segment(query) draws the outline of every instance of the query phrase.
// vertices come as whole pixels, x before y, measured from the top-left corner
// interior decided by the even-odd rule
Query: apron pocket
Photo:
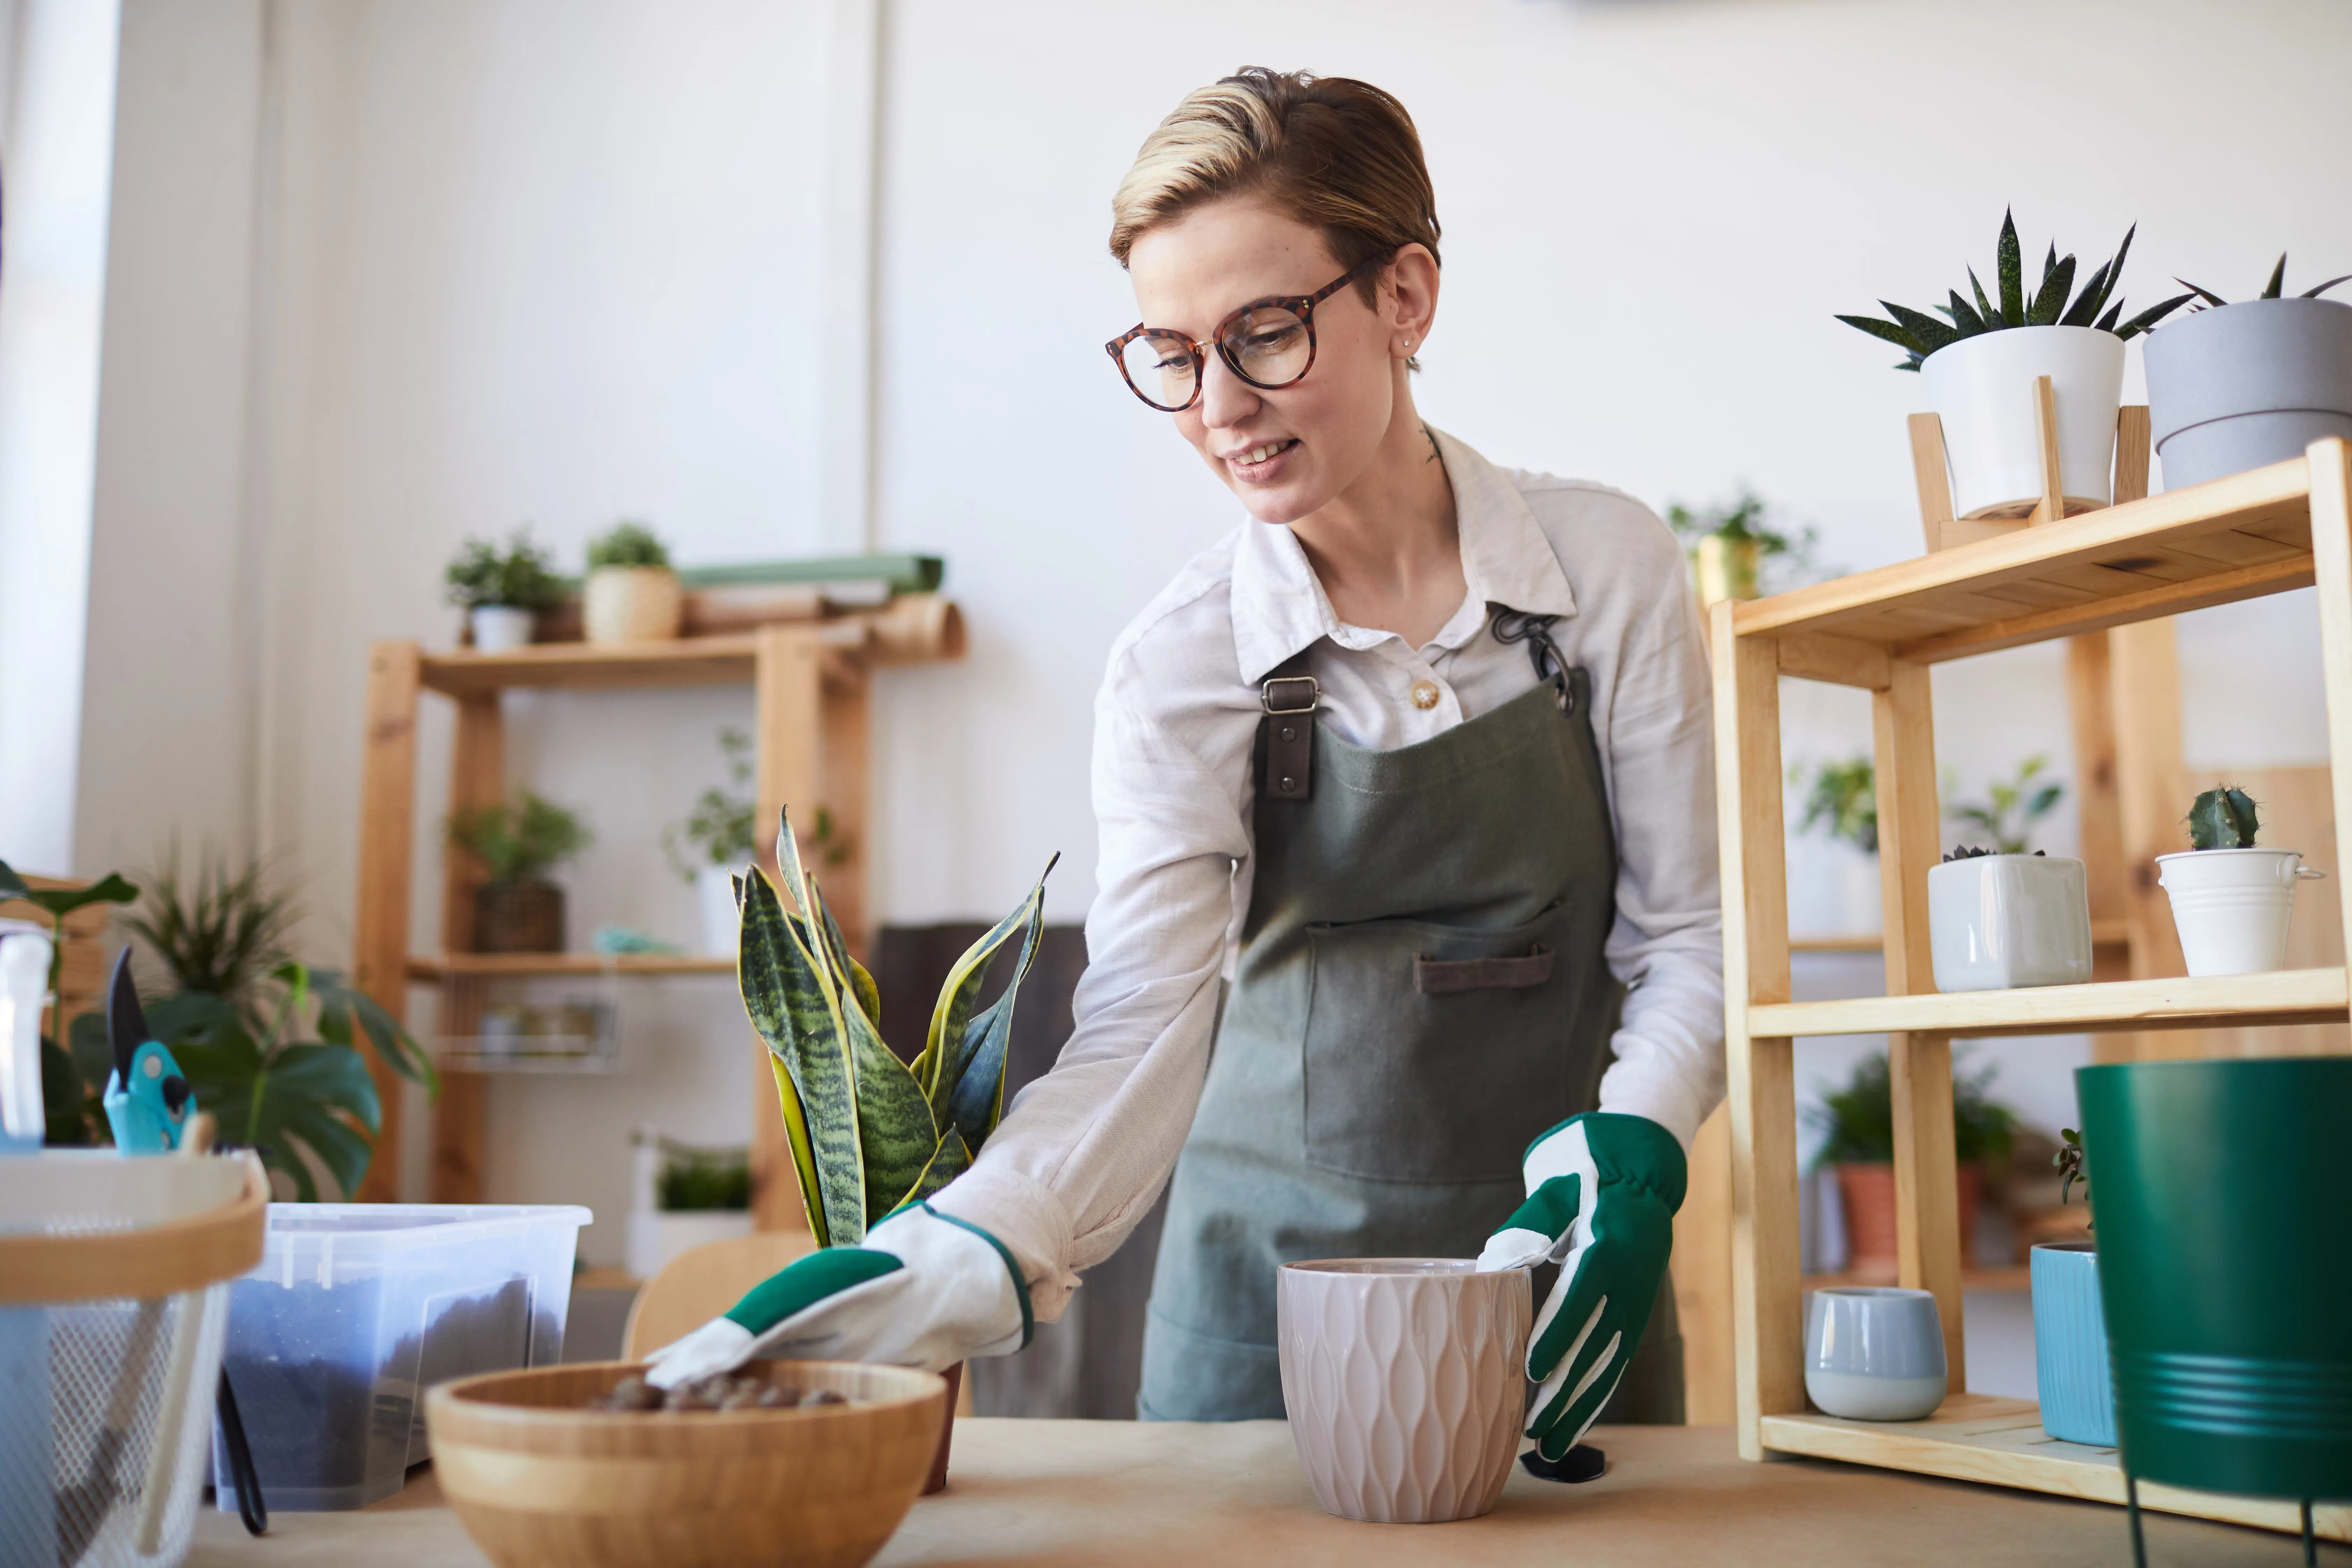
[[[1489,931],[1405,920],[1307,926],[1312,977],[1303,1053],[1306,1159],[1315,1166],[1355,1176],[1429,1184],[1519,1183],[1526,1145],[1574,1110],[1569,1105],[1573,966],[1558,963],[1558,936],[1570,914],[1558,903],[1525,925]]]

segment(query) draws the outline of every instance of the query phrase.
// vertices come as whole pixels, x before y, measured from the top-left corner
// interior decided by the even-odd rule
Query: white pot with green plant
[[[2318,297],[2352,276],[2334,278],[2294,298],[2284,297],[2286,256],[2283,253],[2259,298],[2235,303],[2189,283],[2202,303],[2147,339],[2144,353],[2152,432],[2167,489],[2178,489],[2252,468],[2302,457],[2309,444],[2328,437],[2352,437],[2352,306]]]
[[[552,953],[565,951],[564,891],[544,874],[586,847],[593,837],[580,816],[524,788],[512,799],[453,812],[447,831],[450,846],[475,858],[486,878],[474,892],[471,952]]]
[[[2225,975],[2271,972],[2284,968],[2295,887],[2299,880],[2324,877],[2326,873],[2301,866],[2300,851],[2254,847],[2260,825],[2256,803],[2241,789],[2222,784],[2198,795],[2188,816],[2193,849],[2156,857],[2160,879],[2170,902],[2186,963],[2191,976]]]
[[[1879,931],[1883,924],[1881,880],[1874,761],[1866,755],[1791,768],[1791,780],[1804,789],[1803,810],[1797,830],[1802,836],[1819,826],[1826,828],[1822,877],[1812,879],[1818,890],[1811,920],[1799,918],[1796,877],[1792,876],[1792,923],[1803,935],[1864,936]]]
[[[467,611],[472,645],[478,653],[499,653],[529,645],[534,638],[537,615],[562,597],[563,582],[552,572],[548,552],[532,542],[528,526],[515,530],[503,550],[488,541],[470,538],[444,571],[447,598]]]
[[[1668,505],[1665,519],[1688,552],[1700,604],[1705,606],[1724,599],[1753,600],[1764,592],[1792,584],[1786,579],[1810,566],[1818,534],[1811,526],[1789,532],[1768,525],[1769,505],[1752,491],[1744,488],[1731,503],[1696,510],[1677,502]],[[1773,576],[1781,580],[1778,584],[1767,584]]]
[[[2025,289],[2021,252],[2013,219],[2006,212],[1997,244],[1995,298],[1969,268],[1972,299],[1949,289],[1948,304],[1933,307],[1946,319],[1882,300],[1890,320],[1852,315],[1836,318],[1907,353],[1898,369],[1921,373],[1941,426],[1958,517],[2022,519],[2042,497],[2043,477],[2035,386],[2042,375],[2053,380],[2062,494],[2069,513],[2106,505],[2112,499],[2111,461],[2124,368],[2123,343],[2194,297],[2184,293],[2125,321],[2117,288],[2133,234],[2074,290],[2076,258],[2050,249],[2032,296]]]
[[[683,601],[681,585],[662,542],[642,523],[625,520],[590,542],[587,552],[588,573],[583,591],[583,622],[586,641],[595,644],[615,644],[673,639],[678,635]]]
[[[749,1149],[695,1147],[668,1140],[648,1126],[635,1134],[636,1189],[629,1224],[626,1259],[628,1271],[640,1279],[650,1279],[677,1257],[698,1246],[748,1235],[752,1227]]]
[[[731,727],[720,730],[718,739],[729,776],[726,785],[712,785],[700,794],[687,819],[666,829],[662,840],[672,867],[696,889],[705,953],[730,957],[737,952],[740,919],[732,883],[747,871],[755,856],[754,746],[749,736]]]
[[[1991,837],[1992,847],[1959,846],[1929,870],[1927,879],[1931,952],[1937,989],[1946,993],[2086,983],[2093,974],[2086,869],[2082,861],[2030,849],[2029,831],[2063,796],[2063,785],[2042,776],[2047,759],[2038,756],[2026,760],[2014,780],[1992,782],[1987,801],[1955,805],[1949,815]]]

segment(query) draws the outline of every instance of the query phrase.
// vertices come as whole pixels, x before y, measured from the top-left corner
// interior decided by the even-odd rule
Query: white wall
[[[1741,3],[1203,3],[1182,8],[886,0],[877,205],[876,533],[882,546],[941,552],[974,632],[967,663],[889,676],[877,734],[877,910],[898,922],[996,913],[1058,848],[1053,917],[1084,911],[1095,863],[1085,784],[1090,699],[1111,637],[1171,574],[1239,514],[1176,437],[1121,389],[1097,345],[1134,320],[1126,283],[1103,249],[1109,191],[1141,136],[1182,91],[1244,62],[1369,76],[1415,111],[1438,184],[1447,289],[1420,391],[1429,416],[1500,460],[1611,480],[1654,502],[1717,499],[1742,479],[1822,530],[1827,561],[1857,569],[1918,551],[1902,418],[1920,399],[1885,349],[1829,319],[1884,297],[1925,304],[1988,253],[2005,202],[2027,236],[2101,258],[2138,220],[2128,292],[2150,302],[2171,273],[2250,292],[2282,246],[2308,281],[2352,264],[2352,208],[2325,197],[2352,114],[2335,80],[2352,48],[2352,13],[2323,4]],[[126,261],[109,310],[108,417],[151,432],[108,458],[101,556],[242,525],[256,601],[184,606],[194,617],[251,616],[247,763],[207,759],[176,820],[185,835],[255,839],[304,872],[323,951],[346,944],[353,870],[362,657],[373,637],[450,636],[437,571],[458,538],[530,519],[566,551],[621,513],[650,516],[689,563],[787,554],[823,541],[817,440],[840,391],[821,374],[830,5],[555,4],[551,0],[260,0],[258,171],[244,198],[229,168],[256,71],[220,46],[203,146],[152,148],[156,171],[209,165],[257,215],[244,296],[225,220],[203,251],[218,310],[253,311],[249,427],[161,430],[157,388],[235,380],[222,340],[151,307],[189,281]],[[740,698],[548,697],[516,709],[512,769],[591,810],[601,841],[572,879],[577,931],[609,918],[685,934],[690,906],[660,868],[654,836],[718,770],[708,739]],[[684,1136],[723,1136],[744,1124],[727,998],[674,985],[636,994],[635,1070],[614,1084],[499,1086],[493,1184],[501,1196],[625,1201],[624,1127],[646,1107]],[[2195,618],[2182,628],[2192,759],[2255,763],[2319,755],[2308,595]],[[1967,788],[2067,742],[2058,655],[2037,648],[1938,671],[1939,742]],[[156,794],[88,780],[79,844],[92,856],[159,841]],[[1791,756],[1859,750],[1868,724],[1851,694],[1790,689]],[[209,747],[220,705],[127,697],[110,662],[89,700],[156,724],[156,747]],[[2069,1046],[2009,1047],[2021,1098],[2062,1116]],[[202,481],[191,508],[112,471],[162,454]],[[428,727],[421,824],[438,821],[446,720]],[[197,454],[243,443],[248,514],[239,525],[222,471]],[[131,0],[126,26],[178,36],[160,0]],[[227,32],[251,7],[215,0]]]
[[[0,258],[0,858],[27,870],[63,872],[73,863],[77,741],[82,707],[82,654],[89,570],[117,34],[114,0],[15,0],[0,8],[6,41],[0,60],[0,166],[5,166],[5,256]]]

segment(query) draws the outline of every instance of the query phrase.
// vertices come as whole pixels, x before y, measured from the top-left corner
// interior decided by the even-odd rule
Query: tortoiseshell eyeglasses
[[[1211,337],[1219,357],[1240,380],[1264,391],[1297,384],[1312,367],[1317,351],[1313,318],[1315,307],[1387,259],[1376,255],[1311,295],[1266,297],[1240,307],[1218,324]],[[1201,397],[1206,362],[1205,348],[1182,331],[1139,325],[1105,345],[1131,391],[1151,408],[1172,413],[1190,409]]]

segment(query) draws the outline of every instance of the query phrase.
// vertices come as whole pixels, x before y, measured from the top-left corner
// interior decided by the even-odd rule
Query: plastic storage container
[[[401,1489],[408,1467],[427,1458],[423,1389],[469,1373],[554,1363],[561,1358],[578,1228],[593,1217],[583,1206],[537,1206],[272,1204],[263,1263],[232,1286],[226,1356],[265,1502],[271,1510],[352,1510]],[[235,1489],[223,1483],[216,1506],[235,1508]],[[215,1434],[215,1479],[227,1477]]]

